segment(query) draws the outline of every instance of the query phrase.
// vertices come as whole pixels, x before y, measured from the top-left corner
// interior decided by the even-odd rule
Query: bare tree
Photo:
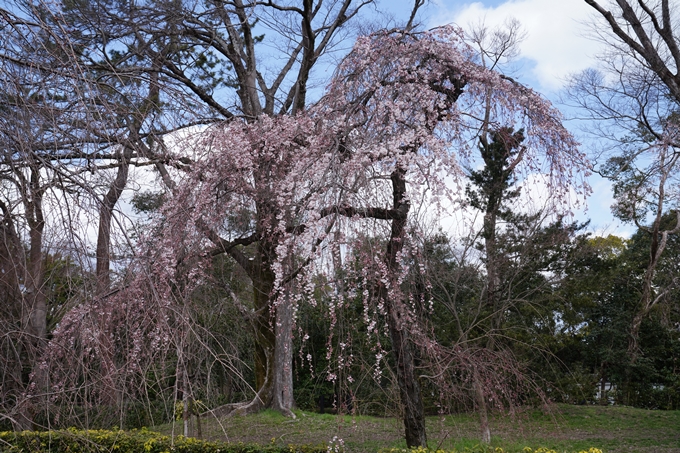
[[[17,299],[6,301],[16,316],[5,327],[3,334],[7,347],[12,349],[7,356],[9,363],[7,369],[13,378],[4,381],[8,388],[2,394],[11,400],[3,402],[16,428],[31,429],[35,409],[30,399],[25,397],[28,389],[29,373],[33,374],[39,386],[39,392],[45,389],[44,373],[38,367],[38,360],[47,337],[47,309],[44,286],[44,271],[45,195],[58,183],[44,151],[56,145],[54,139],[67,140],[57,129],[64,106],[52,101],[60,96],[59,88],[51,90],[51,86],[60,84],[63,80],[58,73],[44,70],[49,63],[49,55],[40,48],[42,42],[30,40],[35,25],[3,11],[3,55],[0,61],[3,87],[2,110],[2,161],[1,174],[3,189],[0,203],[4,228],[5,249],[9,252],[7,266],[11,276],[7,294]],[[21,57],[23,52],[35,58],[30,61]]]
[[[667,0],[637,1],[618,0],[607,2],[585,0],[600,16],[606,27],[596,28],[596,36],[607,46],[597,70],[589,70],[575,77],[570,88],[570,98],[589,113],[591,118],[600,121],[594,132],[607,140],[618,152],[602,168],[603,175],[615,181],[615,214],[648,233],[652,239],[647,266],[642,285],[638,310],[631,324],[628,351],[633,364],[639,354],[638,336],[641,323],[652,307],[658,303],[669,288],[653,289],[656,268],[669,236],[680,232],[680,212],[674,226],[664,229],[661,221],[664,213],[678,209],[678,143],[678,115],[680,100],[680,51],[677,26],[680,11],[675,3]]]
[[[46,271],[44,267],[46,256],[45,237],[61,235],[61,247],[72,247],[80,219],[78,200],[95,199],[98,205],[100,226],[96,250],[96,272],[100,293],[108,287],[111,247],[111,225],[114,208],[126,183],[129,165],[140,158],[139,144],[142,125],[148,125],[150,108],[139,104],[138,90],[123,89],[136,86],[129,81],[122,83],[108,83],[99,72],[91,70],[78,53],[77,39],[65,31],[71,23],[48,9],[44,3],[28,3],[17,4],[14,10],[0,10],[2,49],[0,56],[3,89],[2,108],[2,159],[0,167],[3,183],[2,217],[6,227],[4,237],[7,241],[13,277],[10,286],[18,288],[10,292],[16,299],[8,303],[19,307],[18,325],[7,332],[19,332],[21,347],[14,349],[18,365],[27,370],[7,395],[12,395],[13,405],[21,414],[15,420],[16,427],[29,428],[34,418],[33,401],[47,390],[46,370],[37,364],[47,338]],[[105,172],[118,167],[118,174],[106,196],[99,194],[96,172]],[[30,379],[38,390],[27,391]],[[147,104],[152,101],[154,91],[149,89]],[[89,251],[80,249],[80,256],[86,256]]]

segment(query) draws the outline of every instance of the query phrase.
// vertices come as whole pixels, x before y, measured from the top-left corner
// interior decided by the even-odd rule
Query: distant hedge
[[[14,432],[0,432],[0,452],[5,453],[165,453],[327,453],[327,447],[323,446],[290,445],[285,447],[270,445],[265,446],[244,444],[234,444],[222,442],[211,442],[177,436],[173,442],[170,437],[144,429],[127,431],[93,430],[83,430],[70,429],[56,431],[38,432],[34,431]]]

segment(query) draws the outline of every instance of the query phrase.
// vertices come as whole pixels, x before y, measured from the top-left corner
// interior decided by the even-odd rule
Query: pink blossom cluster
[[[461,163],[475,153],[479,131],[509,126],[525,129],[525,150],[516,174],[543,173],[554,196],[563,201],[571,190],[585,194],[587,163],[575,140],[562,125],[559,112],[532,90],[475,63],[475,55],[456,27],[443,27],[430,32],[384,31],[358,39],[351,53],[343,60],[320,102],[295,115],[263,116],[249,121],[234,119],[208,128],[196,143],[204,157],[194,165],[165,207],[154,234],[141,252],[135,277],[119,296],[98,300],[74,309],[62,322],[49,348],[55,383],[65,389],[73,369],[82,375],[96,373],[103,393],[131,382],[127,377],[135,373],[139,380],[148,364],[169,351],[174,336],[188,328],[181,314],[194,289],[209,282],[210,259],[218,253],[228,253],[247,271],[257,266],[276,275],[270,310],[286,303],[295,318],[297,304],[314,300],[314,274],[328,273],[334,238],[344,238],[343,247],[350,247],[357,237],[389,237],[390,221],[407,217],[413,202],[428,198],[443,206],[458,196],[448,183],[462,179]],[[513,367],[501,360],[496,368],[479,365],[493,362],[480,351],[450,350],[435,343],[419,320],[416,309],[426,301],[406,291],[409,269],[418,248],[416,223],[408,225],[415,238],[396,237],[398,270],[390,267],[384,251],[353,247],[361,259],[360,288],[338,290],[329,306],[331,323],[335,325],[336,311],[348,294],[362,297],[368,336],[381,332],[387,312],[383,299],[375,298],[371,288],[382,284],[399,315],[398,328],[410,331],[413,339],[432,355],[431,364],[442,367],[440,377],[447,374],[445,364],[459,363],[454,372],[467,377],[474,366],[499,400],[507,387],[493,377],[499,365],[513,376]],[[347,352],[352,339],[339,338],[338,367],[347,368],[352,362]],[[392,183],[397,172],[406,182],[403,198],[395,201]],[[377,371],[385,353],[379,342],[375,348]],[[332,355],[334,342],[328,341],[328,355]]]

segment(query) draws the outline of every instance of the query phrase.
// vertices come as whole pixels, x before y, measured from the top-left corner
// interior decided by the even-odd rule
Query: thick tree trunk
[[[385,303],[388,314],[388,324],[392,346],[392,351],[395,358],[397,377],[404,414],[405,439],[408,447],[426,446],[427,442],[425,424],[424,410],[421,391],[415,371],[415,363],[414,356],[409,338],[408,332],[401,323],[401,314],[392,303]]]
[[[275,307],[271,298],[271,289],[273,289],[273,279],[263,285],[259,285],[257,300],[260,312],[257,317],[256,324],[256,354],[255,358],[256,370],[256,389],[258,393],[253,401],[239,410],[243,414],[257,411],[267,408],[278,410],[285,415],[295,417],[291,410],[294,406],[293,393],[292,354],[292,336],[293,330],[292,307],[288,301],[283,301]],[[264,288],[270,288],[269,294],[262,292]]]
[[[28,306],[27,319],[28,332],[33,336],[33,341],[36,346],[47,338],[46,323],[47,308],[45,295],[43,291],[44,274],[43,269],[43,255],[42,242],[45,223],[42,208],[43,189],[39,187],[39,169],[33,168],[30,185],[31,199],[27,207],[27,212],[29,231],[29,244],[28,271],[25,282]]]
[[[31,396],[23,395],[17,403],[15,429],[34,429],[34,418],[41,402],[45,402],[44,395],[47,389],[47,377],[45,372],[39,365],[39,359],[47,337],[47,302],[44,292],[43,233],[45,224],[42,207],[43,190],[40,186],[40,173],[39,166],[31,167],[30,180],[26,181],[24,204],[29,232],[29,249],[24,278],[25,292],[22,298],[21,313],[21,319],[22,331],[27,334],[21,342],[20,346],[22,350],[21,359],[29,362],[21,364],[23,369],[30,369],[31,380],[36,386]],[[30,384],[23,382],[26,387]]]
[[[118,167],[116,177],[110,186],[108,191],[101,201],[99,216],[98,236],[96,250],[96,266],[97,294],[101,295],[107,292],[110,288],[110,268],[111,246],[111,225],[114,208],[127,184],[129,172],[129,161],[132,154],[132,150],[126,147],[121,157],[121,161]]]
[[[255,347],[255,388],[257,393],[254,399],[246,404],[228,405],[225,412],[243,415],[267,408],[278,410],[287,416],[294,417],[292,410],[294,406],[292,362],[293,308],[290,301],[286,299],[276,302],[274,291],[275,276],[272,265],[275,254],[275,245],[259,240],[257,247],[257,254],[252,268],[244,268],[249,274],[253,283],[255,316],[254,321]]]
[[[415,359],[408,333],[403,305],[398,301],[393,301],[385,284],[379,283],[378,295],[383,301],[387,311],[388,324],[394,357],[397,368],[396,372],[404,414],[405,439],[408,447],[426,446],[427,442],[425,424],[424,410],[421,391],[415,370]],[[385,262],[392,288],[398,285],[395,276],[399,274],[399,267],[398,256],[403,247],[407,217],[410,206],[406,196],[406,170],[399,167],[393,171],[391,177],[393,192],[393,208],[399,215],[392,220],[390,240],[387,246]]]
[[[294,406],[293,391],[292,358],[293,308],[286,295],[277,294],[274,287],[276,277],[272,267],[276,260],[276,239],[267,237],[269,226],[260,226],[255,240],[250,243],[256,243],[255,255],[250,259],[236,247],[222,244],[225,250],[248,275],[252,282],[253,288],[254,313],[252,319],[255,343],[254,359],[255,383],[256,395],[252,401],[245,403],[227,404],[210,412],[213,416],[230,415],[243,415],[267,408],[272,408],[278,410],[287,416],[294,417],[292,410]],[[258,206],[258,217],[268,218],[276,216],[271,207],[263,203]],[[214,237],[215,244],[221,244],[220,239]]]
[[[47,378],[46,371],[40,367],[39,360],[47,338],[47,303],[43,288],[44,275],[43,268],[42,237],[42,228],[45,223],[41,223],[31,227],[28,273],[27,278],[25,303],[24,322],[28,336],[26,343],[23,347],[26,353],[31,371],[31,380],[36,386],[33,394],[25,399],[22,403],[18,405],[19,410],[18,424],[21,429],[34,429],[34,418],[41,403],[45,401],[44,396],[47,390]]]
[[[43,257],[42,246],[43,228],[44,224],[42,221],[37,225],[32,226],[30,233],[29,270],[26,281],[27,305],[28,310],[25,312],[27,329],[32,338],[33,344],[37,347],[42,341],[46,339],[47,333],[46,323],[47,305],[43,287],[44,276],[43,267]]]
[[[285,297],[276,307],[275,341],[274,356],[274,376],[271,408],[278,410],[288,416],[295,417],[291,410],[294,406],[293,389],[293,375],[292,370],[293,356],[292,352],[293,348],[292,340],[293,326],[293,310],[292,301],[289,297]]]
[[[254,322],[255,338],[255,389],[259,392],[265,385],[268,376],[273,377],[273,357],[276,337],[273,330],[274,320],[272,316],[270,299],[273,291],[275,277],[273,272],[266,263],[260,258],[261,263],[256,275],[251,277],[253,281],[254,299],[254,307],[256,314]],[[258,243],[259,254],[265,253],[260,248]]]

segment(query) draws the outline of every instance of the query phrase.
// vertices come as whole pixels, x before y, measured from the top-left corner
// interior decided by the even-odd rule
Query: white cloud
[[[592,192],[594,195],[590,197],[587,209],[579,209],[576,213],[576,219],[582,222],[590,219],[589,230],[593,232],[596,236],[605,236],[612,234],[627,238],[629,238],[636,232],[636,227],[631,224],[624,224],[613,216],[611,212],[611,207],[614,203],[612,182],[602,178],[591,178]]]
[[[527,38],[520,45],[521,56],[532,63],[531,74],[539,84],[538,89],[542,91],[554,91],[561,88],[564,80],[569,74],[577,72],[592,66],[600,49],[599,44],[586,37],[588,27],[584,25],[592,16],[593,10],[582,0],[512,0],[500,3],[496,6],[486,6],[481,2],[468,3],[461,6],[453,0],[438,0],[438,11],[433,16],[432,26],[454,23],[466,29],[481,22],[490,27],[502,25],[508,18],[515,18],[522,24],[527,33]]]

